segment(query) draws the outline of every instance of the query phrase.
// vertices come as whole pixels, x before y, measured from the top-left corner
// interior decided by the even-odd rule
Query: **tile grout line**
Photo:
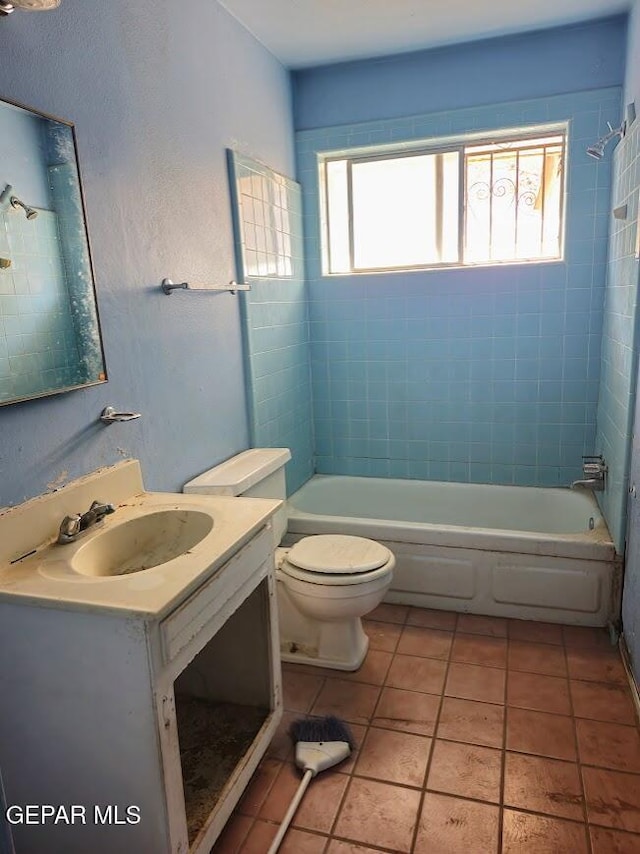
[[[457,616],[452,634],[451,642],[441,689],[439,702],[434,724],[429,755],[423,779],[423,784],[419,800],[415,826],[409,851],[414,852],[418,839],[422,814],[427,791],[428,780],[434,756],[438,729],[442,710],[444,703],[446,687],[453,653],[453,646],[457,630],[458,618]]]
[[[573,701],[573,696],[571,686],[571,674],[569,666],[569,656],[565,636],[563,631],[563,647],[566,670],[567,688],[573,732],[576,763],[582,796],[582,808],[587,849],[588,854],[592,854],[592,846],[587,805],[587,798],[578,740],[577,727],[577,723]]]
[[[504,705],[501,763],[501,771],[499,809],[498,840],[497,853],[501,854],[503,847],[504,821],[504,812],[505,806],[504,802],[506,778],[507,725],[508,713],[508,690],[509,674],[510,670],[509,665],[509,656],[511,641],[509,629],[509,624],[507,624],[506,654],[505,665],[505,681],[503,697]]]
[[[327,850],[335,837],[334,833],[338,823],[340,816],[353,782],[356,766],[359,759],[359,755],[354,760],[353,765],[348,774],[349,778],[335,813],[329,832],[329,839],[326,846]],[[386,682],[388,674],[396,654],[394,650],[390,662],[381,685],[375,687],[379,687],[379,694],[371,714],[374,715],[380,701]],[[372,718],[369,716],[365,729],[360,746],[360,750],[367,739],[371,725]],[[403,624],[395,646],[396,650],[410,611],[408,608]],[[385,622],[382,619],[378,622]],[[367,683],[358,683],[361,684],[369,684]]]

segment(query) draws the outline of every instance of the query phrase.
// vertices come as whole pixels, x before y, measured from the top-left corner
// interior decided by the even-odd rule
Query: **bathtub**
[[[315,475],[287,500],[288,528],[285,544],[310,534],[339,533],[358,535],[384,542],[396,556],[395,578],[384,601],[423,607],[581,625],[604,626],[618,619],[622,565],[596,501],[590,492],[556,488],[536,488],[326,475]]]

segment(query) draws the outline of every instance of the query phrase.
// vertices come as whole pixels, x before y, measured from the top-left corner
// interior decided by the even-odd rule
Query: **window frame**
[[[433,140],[423,140],[397,145],[377,145],[318,153],[320,220],[323,276],[344,276],[446,269],[465,269],[500,265],[550,263],[564,262],[566,230],[569,122],[557,122],[523,129],[507,128],[488,133],[480,132]],[[352,164],[428,155],[442,155],[454,152],[458,153],[458,260],[426,264],[363,268],[355,266],[352,177]],[[520,143],[555,135],[562,137],[562,158],[559,243],[559,255],[551,257],[519,258],[468,262],[464,260],[467,214],[466,149],[477,146],[514,142]],[[348,215],[349,271],[331,272],[330,211],[327,172],[327,163],[347,161],[347,195]],[[440,228],[440,246],[444,229]]]

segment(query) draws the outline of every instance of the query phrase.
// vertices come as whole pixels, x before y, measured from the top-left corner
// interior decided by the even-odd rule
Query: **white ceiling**
[[[221,4],[235,17],[286,66],[299,68],[345,60],[386,55],[453,43],[577,22],[626,11],[634,0],[220,0]]]

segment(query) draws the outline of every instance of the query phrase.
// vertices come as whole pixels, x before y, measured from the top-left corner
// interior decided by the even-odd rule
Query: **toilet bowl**
[[[381,544],[366,538],[333,534],[327,534],[305,537],[289,548],[279,548],[286,529],[286,505],[273,518],[276,582],[281,656],[283,660],[342,670],[355,670],[362,664],[370,642],[363,629],[361,619],[381,602],[391,583],[395,559],[391,551]],[[250,449],[202,474],[184,486],[184,492],[278,498],[285,499],[284,465],[291,457],[289,449]]]
[[[360,666],[367,652],[369,641],[362,627],[361,618],[379,605],[391,583],[395,559],[387,548],[369,539],[340,535],[319,535],[306,537],[289,549],[276,549],[276,569],[281,656],[283,660],[301,662],[342,670],[354,670]]]

